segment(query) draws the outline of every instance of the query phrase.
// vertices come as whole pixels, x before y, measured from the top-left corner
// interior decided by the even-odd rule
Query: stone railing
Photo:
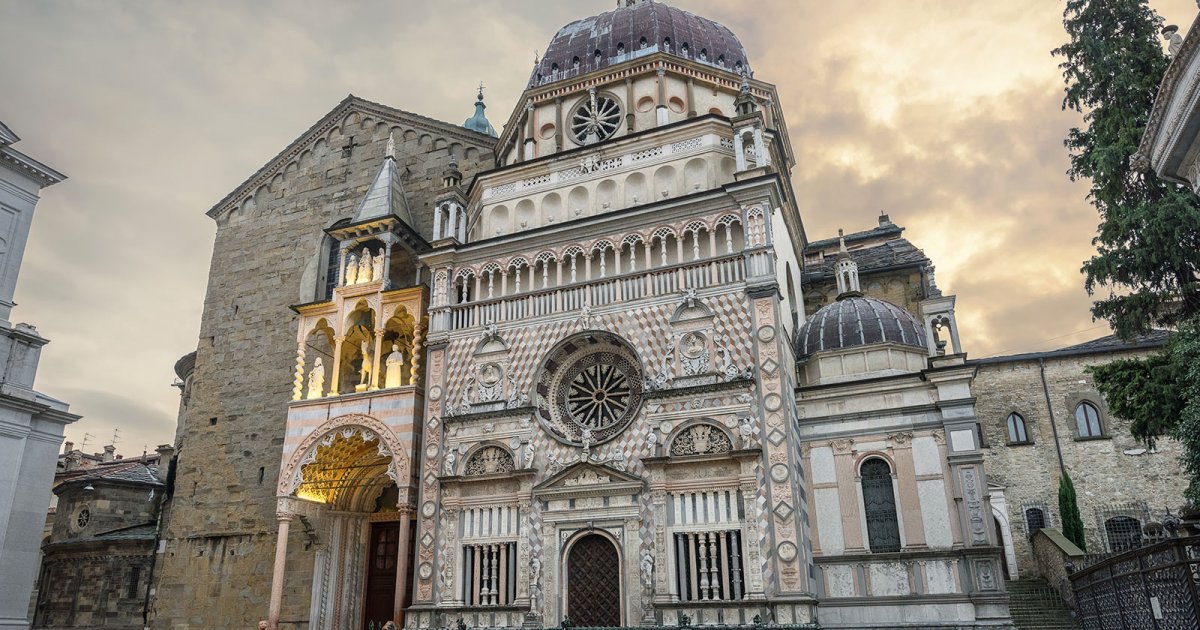
[[[1077,607],[1066,566],[1068,562],[1077,564],[1087,555],[1055,528],[1041,528],[1031,538],[1034,559],[1039,573],[1071,608]]]
[[[433,309],[431,316],[431,332],[467,329],[488,324],[522,320],[581,310],[586,306],[593,307],[618,302],[660,296],[677,295],[690,288],[697,289],[705,287],[742,281],[746,278],[748,258],[741,254],[737,254],[639,271],[562,286]]]

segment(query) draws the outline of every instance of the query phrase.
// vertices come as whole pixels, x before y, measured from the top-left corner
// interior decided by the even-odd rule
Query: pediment
[[[390,107],[350,95],[319,120],[261,168],[212,207],[206,214],[214,219],[235,208],[246,198],[268,184],[291,164],[297,160],[302,152],[312,149],[317,142],[326,138],[332,130],[354,115],[429,134],[476,148],[482,151],[492,151],[496,139],[461,126]]]
[[[646,483],[639,477],[606,465],[588,462],[580,462],[566,468],[534,487],[533,491],[535,495],[616,494],[628,494],[631,490],[640,491]]]

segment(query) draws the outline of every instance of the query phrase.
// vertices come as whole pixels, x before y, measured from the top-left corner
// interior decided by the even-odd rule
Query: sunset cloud
[[[613,0],[384,2],[36,3],[0,0],[0,71],[7,96],[0,117],[24,139],[19,148],[71,177],[43,193],[18,287],[15,319],[33,323],[53,342],[44,350],[37,388],[67,401],[86,418],[68,429],[68,437],[97,449],[120,427],[120,451],[131,455],[173,439],[178,391],[170,386],[174,360],[195,348],[215,225],[203,213],[349,93],[458,124],[471,114],[475,85],[485,82],[489,117],[497,127],[505,122],[527,81],[535,54],[563,23],[612,8]],[[1069,182],[1062,138],[1078,117],[1061,111],[1061,76],[1049,51],[1062,43],[1061,4],[1039,0],[975,3],[950,0],[910,2],[672,0],[674,4],[724,23],[740,36],[757,78],[777,84],[798,161],[791,175],[809,238],[868,228],[883,210],[934,260],[941,289],[958,295],[958,317],[966,350],[974,356],[1048,349],[1107,334],[1105,323],[1091,321],[1079,266],[1090,254],[1098,216],[1085,200],[1086,184]],[[1197,11],[1192,0],[1152,0],[1168,22],[1189,24]]]

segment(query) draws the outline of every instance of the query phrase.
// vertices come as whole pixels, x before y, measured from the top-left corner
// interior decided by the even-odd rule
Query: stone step
[[[1020,630],[1078,630],[1078,626],[1065,602],[1061,598],[1043,579],[1022,579],[1006,583],[1010,599],[1009,609],[1015,627]]]

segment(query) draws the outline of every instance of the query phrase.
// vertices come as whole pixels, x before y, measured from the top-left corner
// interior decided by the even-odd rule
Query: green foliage
[[[1181,397],[1185,402],[1172,434],[1183,446],[1181,462],[1190,479],[1190,484],[1184,495],[1192,506],[1200,506],[1200,318],[1182,326],[1172,339],[1169,349],[1172,358],[1176,364],[1180,366],[1181,374],[1179,382],[1181,387]]]
[[[1108,293],[1094,302],[1092,316],[1107,319],[1120,336],[1127,339],[1154,326],[1171,326],[1200,313],[1200,199],[1189,190],[1134,169],[1131,160],[1140,143],[1159,85],[1169,63],[1158,37],[1163,21],[1143,0],[1067,0],[1063,23],[1070,40],[1052,53],[1060,57],[1066,87],[1063,107],[1082,113],[1086,129],[1072,128],[1064,143],[1071,153],[1071,179],[1087,178],[1092,183],[1088,198],[1100,213],[1101,221],[1094,243],[1098,253],[1082,265],[1089,294]]]
[[[1170,353],[1170,342],[1167,349],[1144,358],[1115,360],[1109,363],[1090,367],[1086,370],[1093,376],[1096,387],[1103,396],[1112,413],[1131,422],[1130,430],[1133,436],[1153,448],[1157,438],[1171,433],[1181,416],[1184,406],[1181,380],[1185,367],[1178,363]]]
[[[1062,521],[1063,535],[1082,550],[1086,552],[1086,543],[1083,524],[1077,503],[1077,498],[1075,489],[1069,475],[1064,472],[1060,481],[1059,496],[1059,511]]]

